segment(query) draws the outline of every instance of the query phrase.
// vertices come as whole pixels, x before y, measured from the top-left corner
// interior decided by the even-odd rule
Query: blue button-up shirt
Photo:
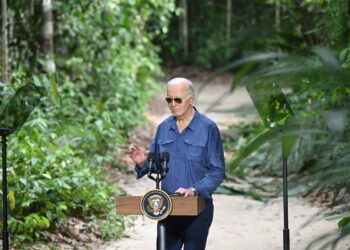
[[[193,118],[187,128],[180,133],[176,124],[176,117],[170,116],[159,125],[154,139],[149,148],[150,152],[154,152],[157,158],[153,168],[161,169],[160,157],[164,151],[169,153],[169,162],[168,164],[169,170],[162,182],[161,188],[168,193],[173,193],[180,187],[186,188],[195,187],[200,195],[210,199],[211,195],[224,179],[225,171],[224,156],[220,133],[218,127],[212,120],[201,114],[196,110]],[[147,161],[142,168],[135,167],[138,179],[147,174]]]

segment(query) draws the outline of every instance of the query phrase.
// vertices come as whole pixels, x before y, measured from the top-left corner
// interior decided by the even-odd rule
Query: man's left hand
[[[179,193],[185,197],[194,197],[195,195],[195,194],[191,189],[185,188],[180,188],[178,189],[174,192]]]

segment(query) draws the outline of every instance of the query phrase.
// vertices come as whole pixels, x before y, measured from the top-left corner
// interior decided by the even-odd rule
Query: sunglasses
[[[183,101],[183,97],[169,97],[169,96],[165,98],[166,102],[169,104],[173,101],[178,104],[181,104]],[[188,96],[187,94],[186,96]]]

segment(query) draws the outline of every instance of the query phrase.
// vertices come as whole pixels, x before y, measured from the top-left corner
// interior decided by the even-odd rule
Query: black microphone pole
[[[290,239],[288,217],[288,174],[287,161],[287,157],[285,151],[285,143],[283,137],[282,140],[282,159],[283,165],[282,163],[283,183],[283,200],[284,220],[283,239],[283,250],[289,250],[290,248]]]
[[[2,186],[3,194],[2,192],[3,198],[3,248],[4,250],[8,250],[9,248],[9,243],[8,222],[8,200],[7,193],[8,195],[7,184],[7,141],[6,137],[9,133],[9,131],[1,129],[0,130],[0,131],[2,139],[2,182],[3,188]]]
[[[165,222],[166,221],[163,220],[159,221],[159,228],[160,250],[166,250],[166,229]],[[161,171],[161,179],[164,179],[166,174],[168,171],[168,165],[167,167],[169,160],[169,153],[167,152],[163,152],[161,158],[162,164],[161,169],[158,173]],[[158,187],[159,189],[159,186]]]

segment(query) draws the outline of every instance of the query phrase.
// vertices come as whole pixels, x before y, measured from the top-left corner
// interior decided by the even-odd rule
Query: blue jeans
[[[166,250],[181,250],[182,246],[184,246],[184,250],[204,250],[205,248],[208,234],[213,218],[213,205],[212,200],[207,200],[205,209],[197,216],[170,216],[164,220],[166,231],[165,235],[166,241]],[[158,233],[157,242],[157,249],[159,249],[159,222],[157,228]]]

